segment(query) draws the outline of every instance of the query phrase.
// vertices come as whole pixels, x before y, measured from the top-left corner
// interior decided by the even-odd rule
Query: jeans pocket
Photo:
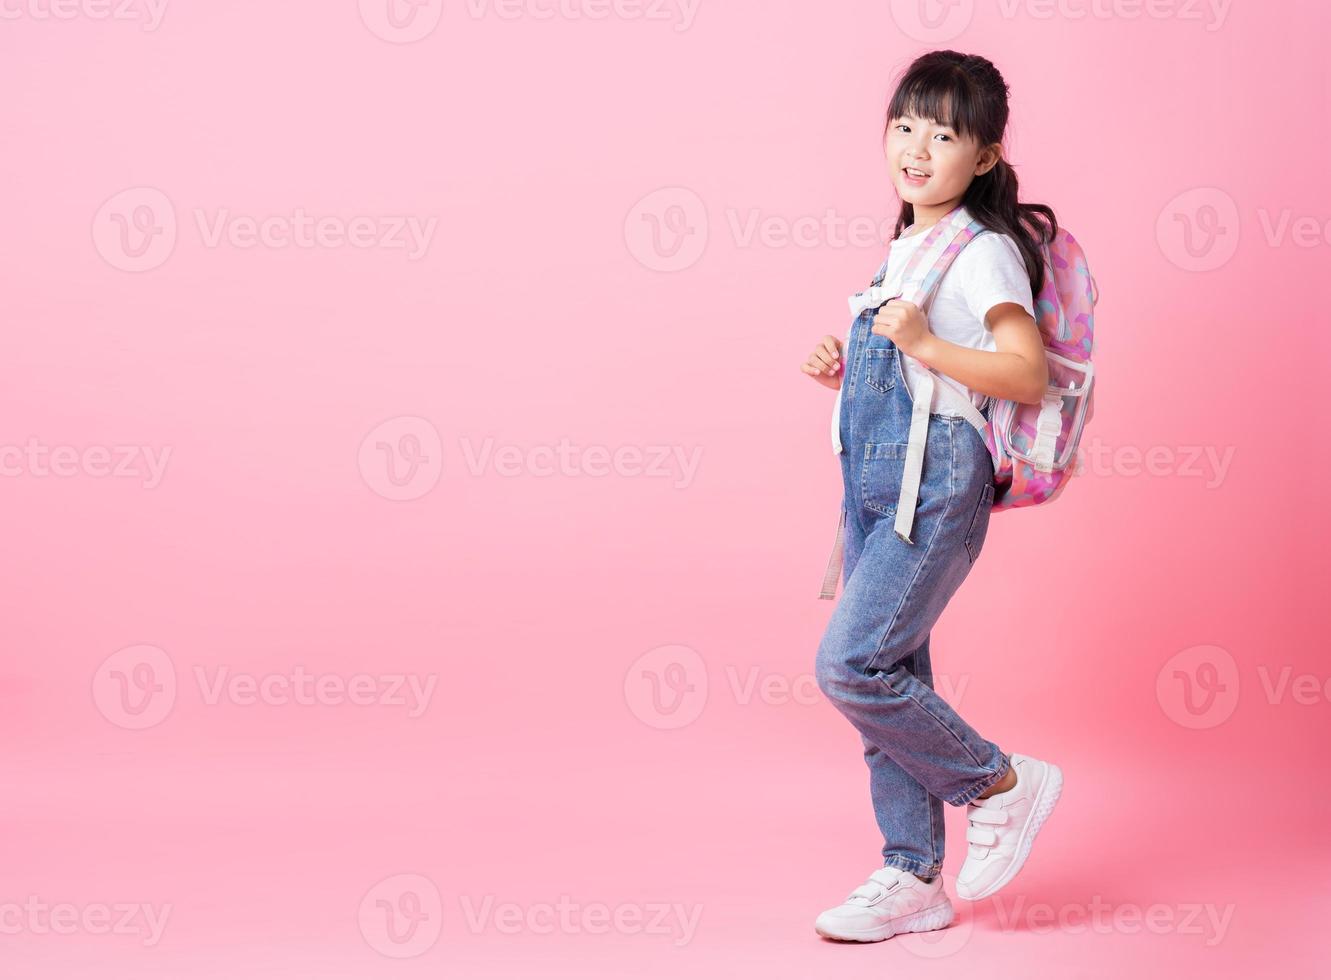
[[[896,385],[898,349],[894,346],[887,347],[868,347],[865,351],[866,364],[865,379],[867,385],[877,391],[883,393],[890,391]]]
[[[861,468],[861,500],[864,508],[880,515],[891,516],[895,515],[902,484],[902,476],[908,443],[866,443]]]
[[[983,488],[965,538],[965,544],[971,564],[975,562],[983,546],[987,533],[995,491],[994,483],[988,482]]]

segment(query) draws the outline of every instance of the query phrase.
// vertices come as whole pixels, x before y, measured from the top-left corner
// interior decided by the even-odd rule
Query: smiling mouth
[[[903,168],[903,172],[908,176],[918,179],[926,179],[931,175],[917,170],[913,168]]]

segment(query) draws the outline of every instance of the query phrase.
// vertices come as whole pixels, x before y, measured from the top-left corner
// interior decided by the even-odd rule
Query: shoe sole
[[[945,928],[954,920],[955,912],[951,902],[945,897],[943,902],[919,911],[891,919],[879,926],[861,933],[843,933],[828,931],[815,924],[815,931],[824,938],[853,942],[876,942],[885,940],[901,933],[930,931]]]
[[[1037,834],[1052,812],[1061,794],[1063,783],[1063,777],[1060,767],[1047,762],[1048,772],[1024,830],[1023,837],[1009,867],[992,883],[983,890],[973,894],[963,895],[958,887],[958,895],[966,900],[975,901],[990,896],[1010,882],[1017,874],[1025,863]]]

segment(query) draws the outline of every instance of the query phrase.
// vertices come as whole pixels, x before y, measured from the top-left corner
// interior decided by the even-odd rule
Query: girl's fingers
[[[828,373],[822,370],[810,363],[801,364],[801,371],[815,377],[820,377]]]
[[[801,370],[808,374],[834,376],[840,372],[841,352],[838,339],[830,334],[822,339],[820,346],[814,349],[806,363],[801,366]]]
[[[839,362],[820,350],[816,350],[811,357],[810,361],[820,366],[824,374],[835,374],[838,369]]]

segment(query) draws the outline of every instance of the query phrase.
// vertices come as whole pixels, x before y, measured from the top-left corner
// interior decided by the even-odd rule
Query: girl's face
[[[972,138],[963,139],[951,128],[930,120],[904,115],[891,120],[885,146],[885,153],[896,191],[902,201],[914,205],[918,209],[923,208],[925,215],[939,217],[938,209],[950,210],[958,204],[971,181],[993,167],[1001,156],[998,145],[982,147]]]

